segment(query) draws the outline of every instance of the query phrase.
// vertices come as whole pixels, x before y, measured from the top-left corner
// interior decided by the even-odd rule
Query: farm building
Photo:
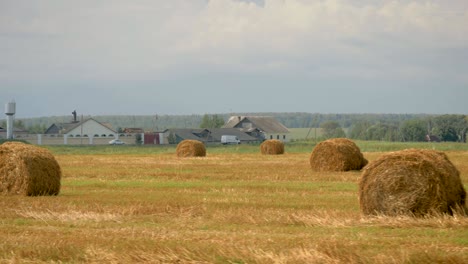
[[[167,137],[167,135],[164,130],[163,132],[147,132],[141,133],[139,134],[144,136],[143,137],[141,140],[142,143],[146,145],[154,145],[169,144]]]
[[[101,123],[97,121],[92,118],[89,118],[80,122],[65,123],[59,124],[52,124],[45,132],[46,135],[65,135],[68,137],[91,137],[96,138],[105,137],[109,137],[113,138],[118,136],[117,132],[108,125]]]
[[[234,128],[238,129],[243,132],[262,141],[266,139],[276,139],[285,142],[290,141],[288,136],[290,132],[287,128],[273,117],[263,116],[232,116],[228,121],[223,127],[226,128]]]
[[[244,132],[240,131],[239,129],[233,128],[215,128],[211,129],[169,129],[165,131],[165,133],[169,139],[170,143],[178,143],[185,139],[196,140],[201,141],[206,143],[213,142],[220,143],[222,135],[229,135],[236,136],[242,143],[246,143],[255,142],[259,140],[255,137],[253,137]]]
[[[144,129],[142,128],[124,128],[122,131],[122,133],[129,134],[133,134],[137,133],[142,134],[140,133],[145,133]]]

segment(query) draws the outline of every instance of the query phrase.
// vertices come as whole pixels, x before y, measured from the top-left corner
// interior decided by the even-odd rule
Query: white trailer
[[[240,141],[237,136],[231,135],[222,135],[221,138],[221,142],[223,145],[230,144],[240,144]]]

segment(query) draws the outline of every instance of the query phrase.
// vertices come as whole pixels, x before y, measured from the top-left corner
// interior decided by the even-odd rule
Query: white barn
[[[72,126],[68,127],[66,131],[63,131],[63,134],[69,137],[91,137],[95,138],[104,137],[113,137],[118,138],[118,133],[114,130],[97,121],[92,118],[90,118],[77,123]]]

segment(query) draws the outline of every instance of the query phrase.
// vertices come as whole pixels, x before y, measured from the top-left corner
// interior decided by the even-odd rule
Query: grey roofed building
[[[254,137],[253,137],[246,133],[235,128],[217,128],[215,129],[211,129],[211,136],[218,142],[220,142],[223,135],[230,135],[235,136],[242,142],[253,142],[258,141],[258,139]]]
[[[258,139],[249,135],[246,133],[235,128],[214,128],[212,129],[168,129],[168,133],[173,133],[176,138],[176,144],[185,139],[198,140],[206,143],[211,142],[221,142],[221,135],[230,135],[237,136],[239,140],[243,143],[254,142],[258,141]]]
[[[176,142],[178,143],[183,140],[193,140],[206,141],[206,136],[204,136],[208,133],[206,129],[168,129],[169,133],[173,133],[176,138]],[[205,138],[205,140],[202,139]]]
[[[79,123],[55,123],[45,130],[44,134],[63,134],[61,133],[71,130],[69,129],[74,127]]]
[[[288,141],[287,134],[291,133],[287,128],[273,117],[267,116],[232,116],[228,121],[222,128],[235,128],[261,140],[268,139],[278,139],[284,141]]]
[[[290,132],[284,125],[277,121],[274,117],[264,116],[232,116],[228,121],[222,128],[237,128],[246,131],[251,130],[256,128],[266,133],[272,134],[273,133],[288,133]]]

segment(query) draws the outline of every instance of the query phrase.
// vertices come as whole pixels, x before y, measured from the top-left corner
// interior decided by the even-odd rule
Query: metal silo
[[[14,120],[14,116],[16,112],[16,104],[14,100],[11,101],[5,104],[5,113],[7,116],[7,139],[13,139],[13,132]]]

